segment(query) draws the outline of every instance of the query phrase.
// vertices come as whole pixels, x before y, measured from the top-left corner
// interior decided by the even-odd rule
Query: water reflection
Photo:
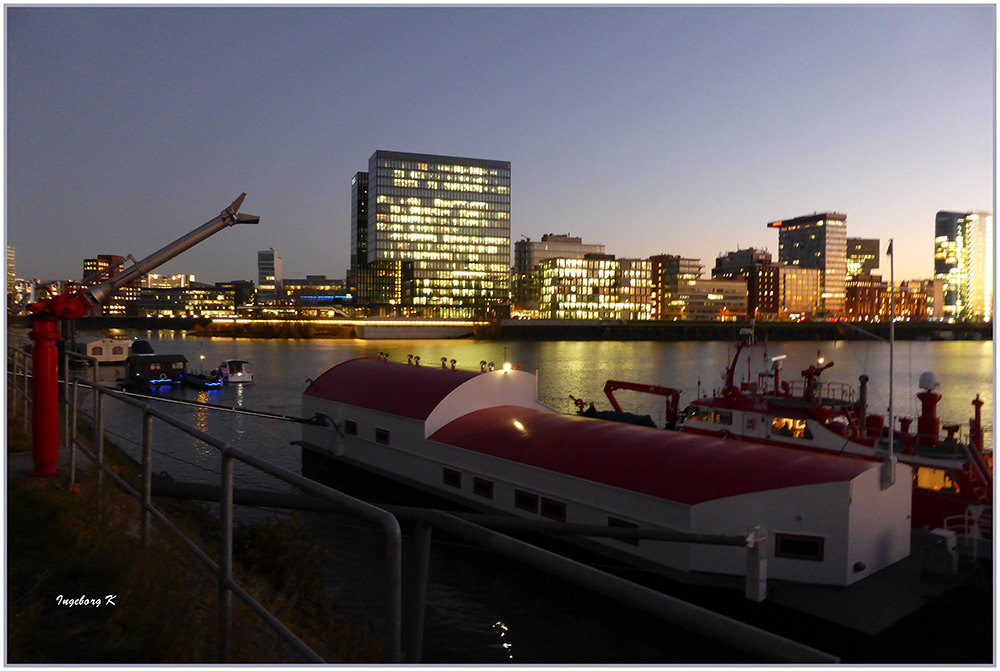
[[[514,657],[512,644],[506,638],[508,631],[507,625],[502,621],[497,621],[493,626],[493,630],[498,633],[500,640],[499,646],[503,651],[507,653],[507,659],[513,661]]]

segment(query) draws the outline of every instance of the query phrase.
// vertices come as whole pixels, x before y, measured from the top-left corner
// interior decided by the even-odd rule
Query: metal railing
[[[97,383],[95,365],[92,380],[82,380],[80,376],[64,375],[62,380],[66,429],[63,446],[69,448],[71,483],[76,479],[76,455],[81,453],[96,465],[101,487],[104,476],[110,477],[119,488],[140,501],[140,540],[144,548],[148,544],[152,520],[156,519],[218,577],[220,606],[220,658],[225,662],[230,661],[232,654],[233,594],[241,600],[307,661],[321,663],[325,661],[253,597],[233,581],[234,465],[238,461],[320,498],[337,509],[381,526],[386,541],[386,576],[387,608],[385,632],[386,662],[400,662],[402,569],[402,537],[398,522],[390,513],[255,457],[152,407],[148,404]],[[217,450],[221,458],[220,487],[221,492],[219,562],[215,561],[152,503],[152,492],[154,420],[164,423]],[[142,450],[139,489],[135,488],[105,463],[103,433],[104,402],[107,397],[141,410],[142,416]],[[24,411],[29,400],[27,359],[31,355],[8,345],[8,387],[12,388]],[[94,452],[78,436],[81,381],[93,392]],[[96,365],[94,358],[67,351],[63,356],[64,370],[68,372],[69,359],[87,360]]]
[[[72,447],[90,458],[122,488],[141,502],[140,537],[144,545],[148,542],[151,517],[155,517],[218,576],[220,592],[221,659],[229,662],[232,652],[232,595],[236,595],[308,661],[323,663],[322,659],[255,599],[233,581],[234,465],[238,461],[323,499],[343,510],[381,526],[385,536],[387,609],[385,638],[387,662],[398,663],[400,658],[402,540],[398,521],[389,513],[253,456],[142,402],[93,382],[97,395],[111,398],[141,410],[143,427],[140,490],[136,490],[97,459],[99,455],[90,453],[73,432],[71,440]],[[153,439],[154,420],[158,420],[198,440],[219,452],[221,459],[220,488],[222,495],[220,515],[220,561],[216,563],[154,506],[152,501]],[[77,397],[79,380],[75,380],[73,398]]]
[[[75,457],[77,450],[97,465],[99,478],[106,476],[141,503],[140,538],[144,548],[148,542],[152,519],[157,520],[218,577],[220,606],[220,659],[229,661],[232,654],[232,598],[234,594],[309,662],[324,663],[322,658],[233,580],[234,468],[237,461],[285,482],[314,497],[319,509],[346,512],[381,526],[385,540],[387,610],[385,632],[387,662],[401,662],[402,618],[402,540],[398,516],[417,519],[414,583],[411,590],[412,606],[409,616],[408,662],[419,663],[422,655],[423,625],[432,528],[438,528],[531,566],[553,574],[672,623],[716,639],[730,647],[769,661],[797,663],[832,663],[839,660],[835,656],[688,603],[452,515],[434,510],[389,512],[253,456],[125,394],[96,383],[96,365],[92,381],[66,375],[63,381],[67,423],[66,442],[71,454],[71,478],[75,478]],[[221,462],[219,490],[221,536],[217,563],[152,503],[154,419],[164,423],[219,451]],[[766,589],[766,535],[761,529],[744,537],[700,537],[661,529],[597,528],[552,524],[549,529],[579,535],[634,539],[645,538],[682,542],[747,546],[747,596],[760,601]],[[104,400],[110,398],[142,411],[142,443],[141,476],[138,490],[104,463],[103,440]],[[93,390],[94,452],[77,435],[80,383]],[[28,399],[25,361],[28,354],[8,346],[8,360],[15,378],[8,380],[25,408]],[[67,367],[69,358],[94,359],[69,352],[64,360]],[[18,371],[25,380],[21,386],[17,384]]]

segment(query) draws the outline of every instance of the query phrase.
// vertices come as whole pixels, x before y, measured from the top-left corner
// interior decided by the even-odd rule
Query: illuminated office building
[[[138,302],[141,314],[150,317],[206,317],[219,318],[236,316],[235,289],[194,282],[182,286],[142,288]]]
[[[101,304],[101,314],[105,315],[128,316],[136,316],[138,312],[138,302],[142,279],[138,278],[119,288]],[[118,255],[99,255],[95,258],[84,260],[82,284],[92,287],[101,284],[125,269],[125,258]]]
[[[510,266],[510,162],[385,151],[379,150],[370,157],[367,178],[367,202],[362,212],[361,173],[355,176],[352,191],[352,256],[356,269],[358,306],[370,315],[481,318],[506,315],[509,311]]]
[[[14,290],[14,286],[16,277],[15,262],[15,249],[14,245],[7,244],[7,292],[10,293]]]
[[[612,320],[637,320],[648,319],[650,315],[649,296],[649,260],[629,259],[617,259],[612,255],[593,253],[581,258],[551,258],[540,261],[537,266],[540,283],[539,316],[543,319]]]
[[[538,266],[542,260],[555,258],[582,259],[588,254],[605,254],[605,246],[601,244],[584,244],[581,237],[574,237],[567,234],[544,234],[539,242],[527,238],[514,242],[514,262],[512,270],[511,307],[513,316],[525,318],[539,318],[539,307],[541,280]]]
[[[685,304],[682,298],[682,287],[691,285],[701,277],[702,269],[700,259],[686,258],[675,255],[655,255],[650,257],[651,271],[651,300],[652,320],[673,320],[684,319]]]
[[[149,273],[142,279],[142,288],[181,288],[186,287],[197,280],[194,275],[177,274],[171,275],[164,275]]]
[[[942,282],[943,302],[941,318],[950,321],[991,321],[993,314],[993,249],[992,212],[969,212],[963,213],[942,211],[937,213],[935,224],[935,280]]]
[[[821,284],[822,270],[814,268],[807,268],[779,263],[780,281],[779,318],[798,320],[816,315],[821,310]]]
[[[846,215],[837,213],[819,213],[782,221],[769,222],[768,227],[779,229],[779,261],[789,265],[820,270],[821,294],[821,311],[829,316],[835,316],[844,312],[846,291],[845,287],[847,272]]]
[[[873,271],[879,269],[880,239],[847,238],[846,245],[847,280],[862,279],[870,279]]]

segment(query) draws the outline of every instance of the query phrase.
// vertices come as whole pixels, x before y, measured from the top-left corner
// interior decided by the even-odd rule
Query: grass
[[[70,485],[66,476],[7,478],[7,664],[206,664],[219,662],[219,588],[215,575],[155,519],[148,547],[144,551],[138,539],[139,504],[107,479],[100,489],[95,475],[78,475],[77,485]],[[382,661],[380,635],[338,614],[319,577],[326,554],[294,519],[236,529],[235,580],[328,662],[367,663]],[[232,663],[300,663],[305,660],[234,596]],[[211,556],[217,556],[217,524],[200,504],[169,503],[170,517]],[[22,430],[21,418],[8,411],[8,452],[31,450],[31,435]],[[130,461],[107,444],[104,451],[115,469],[126,481],[136,478]],[[69,606],[66,602],[83,598],[92,603]]]

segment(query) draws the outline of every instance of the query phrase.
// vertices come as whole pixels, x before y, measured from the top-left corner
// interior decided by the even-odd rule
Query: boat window
[[[688,415],[691,420],[707,422],[711,422],[712,412],[711,408],[696,405],[690,407]]]
[[[114,346],[112,350],[112,354],[115,355],[122,355],[124,352],[124,348],[120,346]]]
[[[824,538],[820,537],[775,533],[775,556],[779,558],[798,559],[816,561],[824,561]]]
[[[350,435],[354,436],[358,435],[358,426],[356,421],[352,420],[344,420],[344,430],[346,435]]]
[[[515,490],[515,507],[532,513],[538,513],[538,496],[535,494],[521,490]]]
[[[473,493],[479,496],[492,499],[493,497],[493,482],[479,477],[473,477]]]
[[[914,485],[919,488],[936,491],[949,491],[958,492],[958,487],[946,470],[928,467],[918,467],[914,467]]]
[[[180,362],[176,362],[172,365],[174,369],[183,369],[184,367],[184,363]]]
[[[159,370],[160,368],[160,364],[158,363],[150,363],[149,365],[149,369],[152,370]]]
[[[773,417],[771,424],[771,431],[772,435],[785,436],[800,439],[812,439],[812,435],[807,425],[806,420],[802,419],[779,417]]]
[[[638,529],[640,525],[616,518],[609,517],[608,520],[608,526],[610,527],[627,528]],[[638,546],[639,544],[639,539],[625,538],[616,538],[617,541],[628,544]]]
[[[375,428],[375,441],[380,444],[389,445],[390,443],[389,439],[390,435],[390,431],[385,429],[379,428]]]
[[[461,488],[461,473],[456,470],[448,468],[443,468],[443,483],[448,486],[456,488]]]
[[[695,405],[690,407],[689,416],[690,420],[728,425],[732,425],[732,415],[731,411],[725,410],[720,410],[708,407]]]
[[[103,348],[99,346],[96,346],[92,348],[92,355],[95,356],[102,356],[103,354]]]
[[[561,502],[556,501],[544,498],[541,501],[541,515],[550,519],[562,522],[566,522],[566,504]]]

